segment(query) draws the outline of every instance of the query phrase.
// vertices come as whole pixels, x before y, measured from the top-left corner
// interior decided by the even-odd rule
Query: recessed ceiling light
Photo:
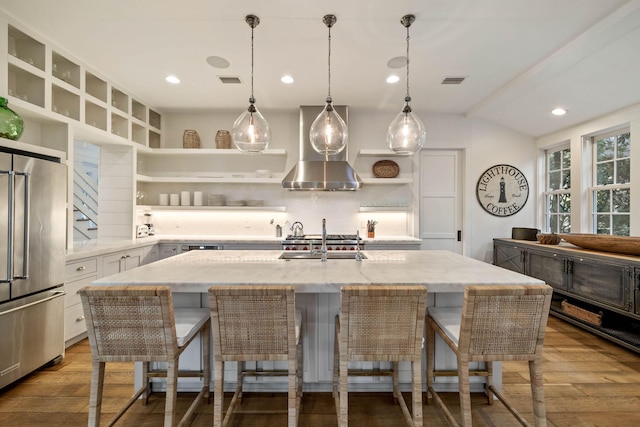
[[[560,107],[556,108],[555,108],[550,112],[554,115],[557,116],[561,116],[565,115],[568,111],[567,109]]]
[[[393,69],[404,68],[407,64],[407,57],[405,56],[399,56],[397,57],[391,58],[387,63],[388,67]]]
[[[396,83],[400,80],[400,77],[396,75],[391,75],[387,77],[386,82],[391,84]]]
[[[174,84],[178,84],[181,82],[179,78],[177,76],[173,75],[167,75],[165,78],[165,80],[169,83]]]
[[[281,82],[287,84],[291,84],[294,82],[294,78],[290,75],[285,75],[280,78]]]
[[[224,69],[228,68],[230,65],[229,61],[224,58],[217,56],[210,56],[206,58],[206,62],[210,65],[215,68]]]

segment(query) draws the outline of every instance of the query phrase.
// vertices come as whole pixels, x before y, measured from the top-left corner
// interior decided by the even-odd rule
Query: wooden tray
[[[631,255],[640,255],[640,237],[591,234],[569,233],[571,234],[559,234],[565,241],[585,249],[589,249]]]
[[[400,170],[398,165],[396,162],[389,160],[380,160],[373,165],[373,175],[378,178],[394,178],[398,176]]]
[[[562,311],[572,316],[582,320],[588,323],[598,326],[602,326],[602,321],[603,315],[602,310],[597,314],[584,309],[570,303],[566,299],[561,302]]]

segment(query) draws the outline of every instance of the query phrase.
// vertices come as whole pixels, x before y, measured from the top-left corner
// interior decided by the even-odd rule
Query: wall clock
[[[476,190],[476,195],[479,202],[485,211],[495,216],[504,217],[514,215],[522,209],[527,201],[529,193],[529,187],[527,179],[521,171],[512,165],[500,164],[488,168],[480,177],[477,183]]]

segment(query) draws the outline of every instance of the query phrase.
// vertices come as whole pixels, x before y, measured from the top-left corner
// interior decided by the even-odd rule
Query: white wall
[[[439,115],[423,114],[422,118],[427,128],[428,133],[426,149],[460,149],[464,151],[465,162],[464,175],[464,217],[465,255],[490,262],[492,258],[492,239],[496,237],[510,237],[512,226],[535,227],[536,149],[533,138],[482,120],[467,118],[461,115]],[[307,233],[319,233],[322,218],[326,218],[330,233],[353,233],[357,229],[364,233],[367,219],[380,221],[375,234],[379,236],[418,236],[413,213],[358,213],[359,203],[377,200],[405,201],[412,206],[417,206],[418,179],[412,186],[366,186],[358,192],[296,192],[282,191],[280,195],[286,208],[286,213],[258,214],[238,214],[190,212],[181,211],[177,213],[161,212],[153,215],[158,233],[175,234],[220,234],[273,235],[275,231],[269,219],[290,224],[295,221],[302,221]],[[530,196],[524,208],[514,216],[503,218],[495,217],[485,212],[478,204],[475,194],[477,179],[488,167],[503,163],[513,165],[526,174],[530,187]],[[200,135],[203,148],[215,148],[215,134],[218,129],[231,129],[234,120],[242,111],[234,112],[202,112],[194,114],[164,114],[164,148],[177,148],[182,146],[182,134],[185,129],[196,129]],[[386,149],[386,130],[394,114],[375,111],[358,111],[349,109],[349,162],[358,164],[357,152],[361,149]],[[289,171],[299,157],[299,110],[263,113],[272,128],[272,142],[270,148],[285,148],[288,154],[285,173]],[[395,159],[406,168],[418,167],[414,160]],[[273,189],[263,192],[273,198]]]

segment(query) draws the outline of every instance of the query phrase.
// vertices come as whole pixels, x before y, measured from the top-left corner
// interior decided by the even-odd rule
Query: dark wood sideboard
[[[640,354],[640,256],[633,256],[583,249],[563,242],[559,245],[544,245],[537,242],[496,238],[494,242],[493,264],[498,266],[543,280],[555,289],[551,309],[551,314],[619,344]]]

